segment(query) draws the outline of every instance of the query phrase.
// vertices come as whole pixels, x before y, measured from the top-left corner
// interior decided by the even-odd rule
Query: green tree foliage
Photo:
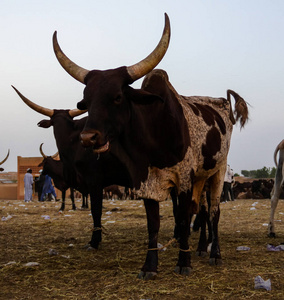
[[[268,168],[264,166],[262,169],[253,170],[247,171],[249,170],[241,170],[241,174],[245,177],[256,178],[274,178],[276,173],[276,168],[274,167],[270,168],[270,167]]]

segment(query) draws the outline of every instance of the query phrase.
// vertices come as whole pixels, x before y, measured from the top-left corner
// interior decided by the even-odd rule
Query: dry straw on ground
[[[280,200],[276,214],[276,230],[277,236],[274,240],[267,237],[267,226],[271,200],[239,200],[221,204],[220,235],[220,243],[223,259],[223,265],[219,267],[208,266],[208,259],[196,257],[193,250],[192,260],[193,271],[190,277],[181,277],[173,272],[177,259],[178,249],[172,245],[159,254],[159,273],[156,280],[146,282],[137,279],[137,275],[144,261],[147,247],[147,234],[145,212],[142,201],[104,201],[103,217],[104,231],[103,239],[100,249],[94,252],[86,251],[84,245],[90,240],[92,225],[90,211],[83,210],[69,211],[71,207],[67,199],[67,210],[62,214],[58,214],[59,204],[54,202],[46,202],[42,204],[38,202],[26,203],[22,201],[1,201],[0,204],[0,236],[0,299],[7,299],[249,299],[284,299],[284,252],[270,252],[265,249],[268,243],[278,245],[284,242],[284,202]],[[164,245],[171,239],[174,225],[171,201],[161,203],[161,225],[159,242]],[[272,288],[270,292],[263,289],[254,290],[254,278],[258,275],[271,280]],[[198,233],[193,232],[190,238],[192,249],[197,247]],[[235,251],[238,246],[248,246],[252,250],[244,252]],[[30,262],[37,262],[37,266],[24,266]],[[50,249],[56,250],[56,255],[49,255]]]

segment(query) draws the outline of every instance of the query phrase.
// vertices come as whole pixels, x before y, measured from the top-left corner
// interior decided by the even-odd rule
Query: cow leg
[[[82,193],[82,207],[80,208],[85,209],[83,208],[88,209],[88,194],[84,193]]]
[[[62,202],[61,207],[59,211],[64,211],[65,207],[65,199],[66,191],[62,191]]]
[[[178,260],[177,264],[175,268],[175,272],[185,276],[189,275],[192,269],[191,264],[191,253],[190,255],[188,240],[190,224],[190,215],[191,195],[189,191],[186,193],[181,193],[178,197],[179,203],[177,209],[177,224],[179,236],[179,240],[180,248]]]
[[[70,195],[72,203],[72,210],[76,210],[76,207],[74,197],[74,189],[72,188],[70,188]]]
[[[270,217],[268,229],[268,233],[269,237],[276,237],[275,233],[275,229],[274,218],[275,212],[278,202],[281,192],[283,184],[283,172],[282,167],[283,163],[282,160],[279,159],[278,168],[277,166],[275,181],[272,192],[271,203]]]
[[[94,226],[90,243],[89,243],[91,248],[88,248],[88,250],[94,249],[98,249],[100,243],[102,239],[102,227],[101,223],[102,209],[103,192],[103,188],[97,187],[92,187],[92,189],[90,189],[90,193],[91,211]]]
[[[138,276],[139,279],[150,280],[155,278],[157,274],[158,258],[158,251],[157,246],[158,238],[158,234],[160,226],[159,203],[151,199],[145,199],[144,202],[147,218],[147,224],[149,241],[148,244],[148,250],[145,262]]]
[[[198,214],[200,222],[200,236],[198,246],[196,253],[199,256],[203,257],[207,256],[207,245],[208,247],[207,239],[206,228],[208,216],[208,209],[206,196],[206,192],[203,192],[200,203],[200,210]]]
[[[210,178],[211,201],[210,214],[210,220],[212,228],[212,243],[209,262],[210,265],[221,265],[222,263],[221,255],[220,251],[218,231],[218,226],[220,214],[220,206],[219,208],[220,200],[220,196],[222,192],[224,175],[225,169],[223,170],[221,169],[215,174]]]

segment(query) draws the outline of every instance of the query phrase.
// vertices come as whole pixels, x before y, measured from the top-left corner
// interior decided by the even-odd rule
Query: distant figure
[[[38,197],[38,201],[42,200],[41,199],[41,198],[43,187],[45,180],[45,175],[42,174],[42,171],[44,170],[41,170],[39,171],[40,175],[37,179],[37,185]]]
[[[24,190],[25,188],[24,195],[24,200],[25,202],[29,202],[32,201],[33,185],[33,178],[32,171],[29,167],[27,170],[27,172],[24,177]]]
[[[234,201],[234,197],[232,189],[232,183],[234,178],[234,174],[232,169],[231,169],[229,164],[228,163],[227,168],[225,173],[224,182],[223,190],[224,196],[224,201]],[[229,196],[230,193],[230,198]]]
[[[56,201],[56,195],[55,190],[52,184],[51,177],[49,175],[45,175],[45,179],[43,187],[41,196],[40,201],[44,201],[44,199],[47,193],[49,196],[51,193],[54,197]]]

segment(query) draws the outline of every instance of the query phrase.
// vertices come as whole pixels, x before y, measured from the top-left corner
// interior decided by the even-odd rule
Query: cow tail
[[[239,121],[242,129],[247,122],[248,120],[248,115],[249,115],[248,111],[248,107],[246,101],[240,96],[235,92],[231,90],[227,90],[227,99],[231,104],[231,102],[230,96],[232,95],[234,97],[235,101],[235,109],[233,113],[232,109],[232,105],[231,105],[230,118],[233,124],[234,124],[238,121]]]

